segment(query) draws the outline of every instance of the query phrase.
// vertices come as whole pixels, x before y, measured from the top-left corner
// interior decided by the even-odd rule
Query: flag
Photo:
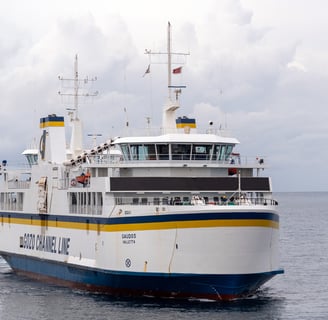
[[[150,73],[150,64],[149,64],[143,76],[143,78],[146,74]]]
[[[182,71],[182,67],[180,67],[173,69],[173,72],[171,73],[176,74],[180,74]]]

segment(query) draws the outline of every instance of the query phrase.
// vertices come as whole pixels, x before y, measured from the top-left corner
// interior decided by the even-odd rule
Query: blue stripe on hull
[[[115,295],[128,296],[144,296],[184,298],[185,299],[192,298],[216,300],[228,300],[248,295],[254,292],[264,283],[270,279],[275,275],[284,271],[280,270],[253,274],[223,275],[181,274],[151,273],[143,273],[112,271],[91,268],[35,258],[31,257],[1,253],[3,257],[16,272],[41,280],[43,280],[62,285]]]
[[[87,216],[61,215],[53,214],[41,216],[39,214],[16,212],[2,212],[9,217],[20,219],[30,219],[50,221],[84,223],[88,220],[89,224],[98,224],[98,223],[111,225],[122,224],[147,223],[159,222],[182,221],[199,221],[212,220],[238,220],[242,219],[249,220],[253,219],[270,220],[279,222],[279,214],[272,212],[263,212],[242,211],[204,212],[206,211],[199,213],[180,213],[164,215],[153,215],[130,217],[124,217],[126,216],[112,218],[94,217]]]

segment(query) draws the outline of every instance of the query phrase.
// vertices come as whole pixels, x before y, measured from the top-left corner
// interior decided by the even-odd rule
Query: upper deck
[[[212,134],[168,134],[157,136],[146,136],[117,138],[116,140],[104,144],[80,156],[77,160],[88,163],[93,166],[103,166],[110,165],[122,167],[179,167],[183,166],[194,167],[214,167],[233,168],[237,167],[242,168],[264,168],[266,162],[263,157],[246,157],[232,151],[239,142],[236,138],[224,137]]]

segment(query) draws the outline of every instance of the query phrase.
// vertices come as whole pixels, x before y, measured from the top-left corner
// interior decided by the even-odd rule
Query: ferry
[[[28,165],[23,169],[11,168],[10,163],[3,159],[0,168],[0,254],[17,274],[65,286],[121,297],[149,297],[222,301],[247,297],[255,293],[266,282],[283,271],[279,266],[279,225],[278,202],[273,198],[271,178],[263,174],[267,166],[267,159],[263,157],[248,157],[240,155],[234,148],[240,143],[236,138],[227,135],[211,126],[203,133],[197,131],[195,119],[175,115],[180,106],[179,99],[180,89],[171,85],[171,48],[168,40],[169,98],[163,109],[162,132],[157,135],[131,136],[108,139],[88,150],[83,147],[82,122],[78,113],[79,82],[76,56],[74,77],[75,89],[75,106],[67,122],[72,127],[70,143],[66,142],[66,121],[63,115],[51,114],[40,117],[40,138],[38,148],[23,151]]]

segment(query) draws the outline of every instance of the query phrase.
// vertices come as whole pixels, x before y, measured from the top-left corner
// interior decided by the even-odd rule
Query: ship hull
[[[37,279],[71,287],[120,296],[148,296],[166,298],[229,300],[252,294],[264,283],[279,273],[278,244],[279,217],[274,210],[266,208],[226,208],[213,206],[193,214],[181,205],[179,213],[158,215],[120,216],[93,219],[80,216],[69,217],[61,215],[36,215],[19,213],[5,214],[0,225],[2,249],[0,253],[15,272]]]
[[[277,274],[282,273],[282,270],[250,274],[221,274],[216,275],[206,274],[149,273],[137,272],[122,272],[85,267],[31,257],[4,253],[0,253],[17,274],[24,275],[34,279],[41,280],[46,282],[89,291],[116,296],[127,297],[147,297],[168,298],[191,299],[204,299],[208,300],[221,301],[231,300],[247,296],[255,292],[261,285],[269,280]]]

